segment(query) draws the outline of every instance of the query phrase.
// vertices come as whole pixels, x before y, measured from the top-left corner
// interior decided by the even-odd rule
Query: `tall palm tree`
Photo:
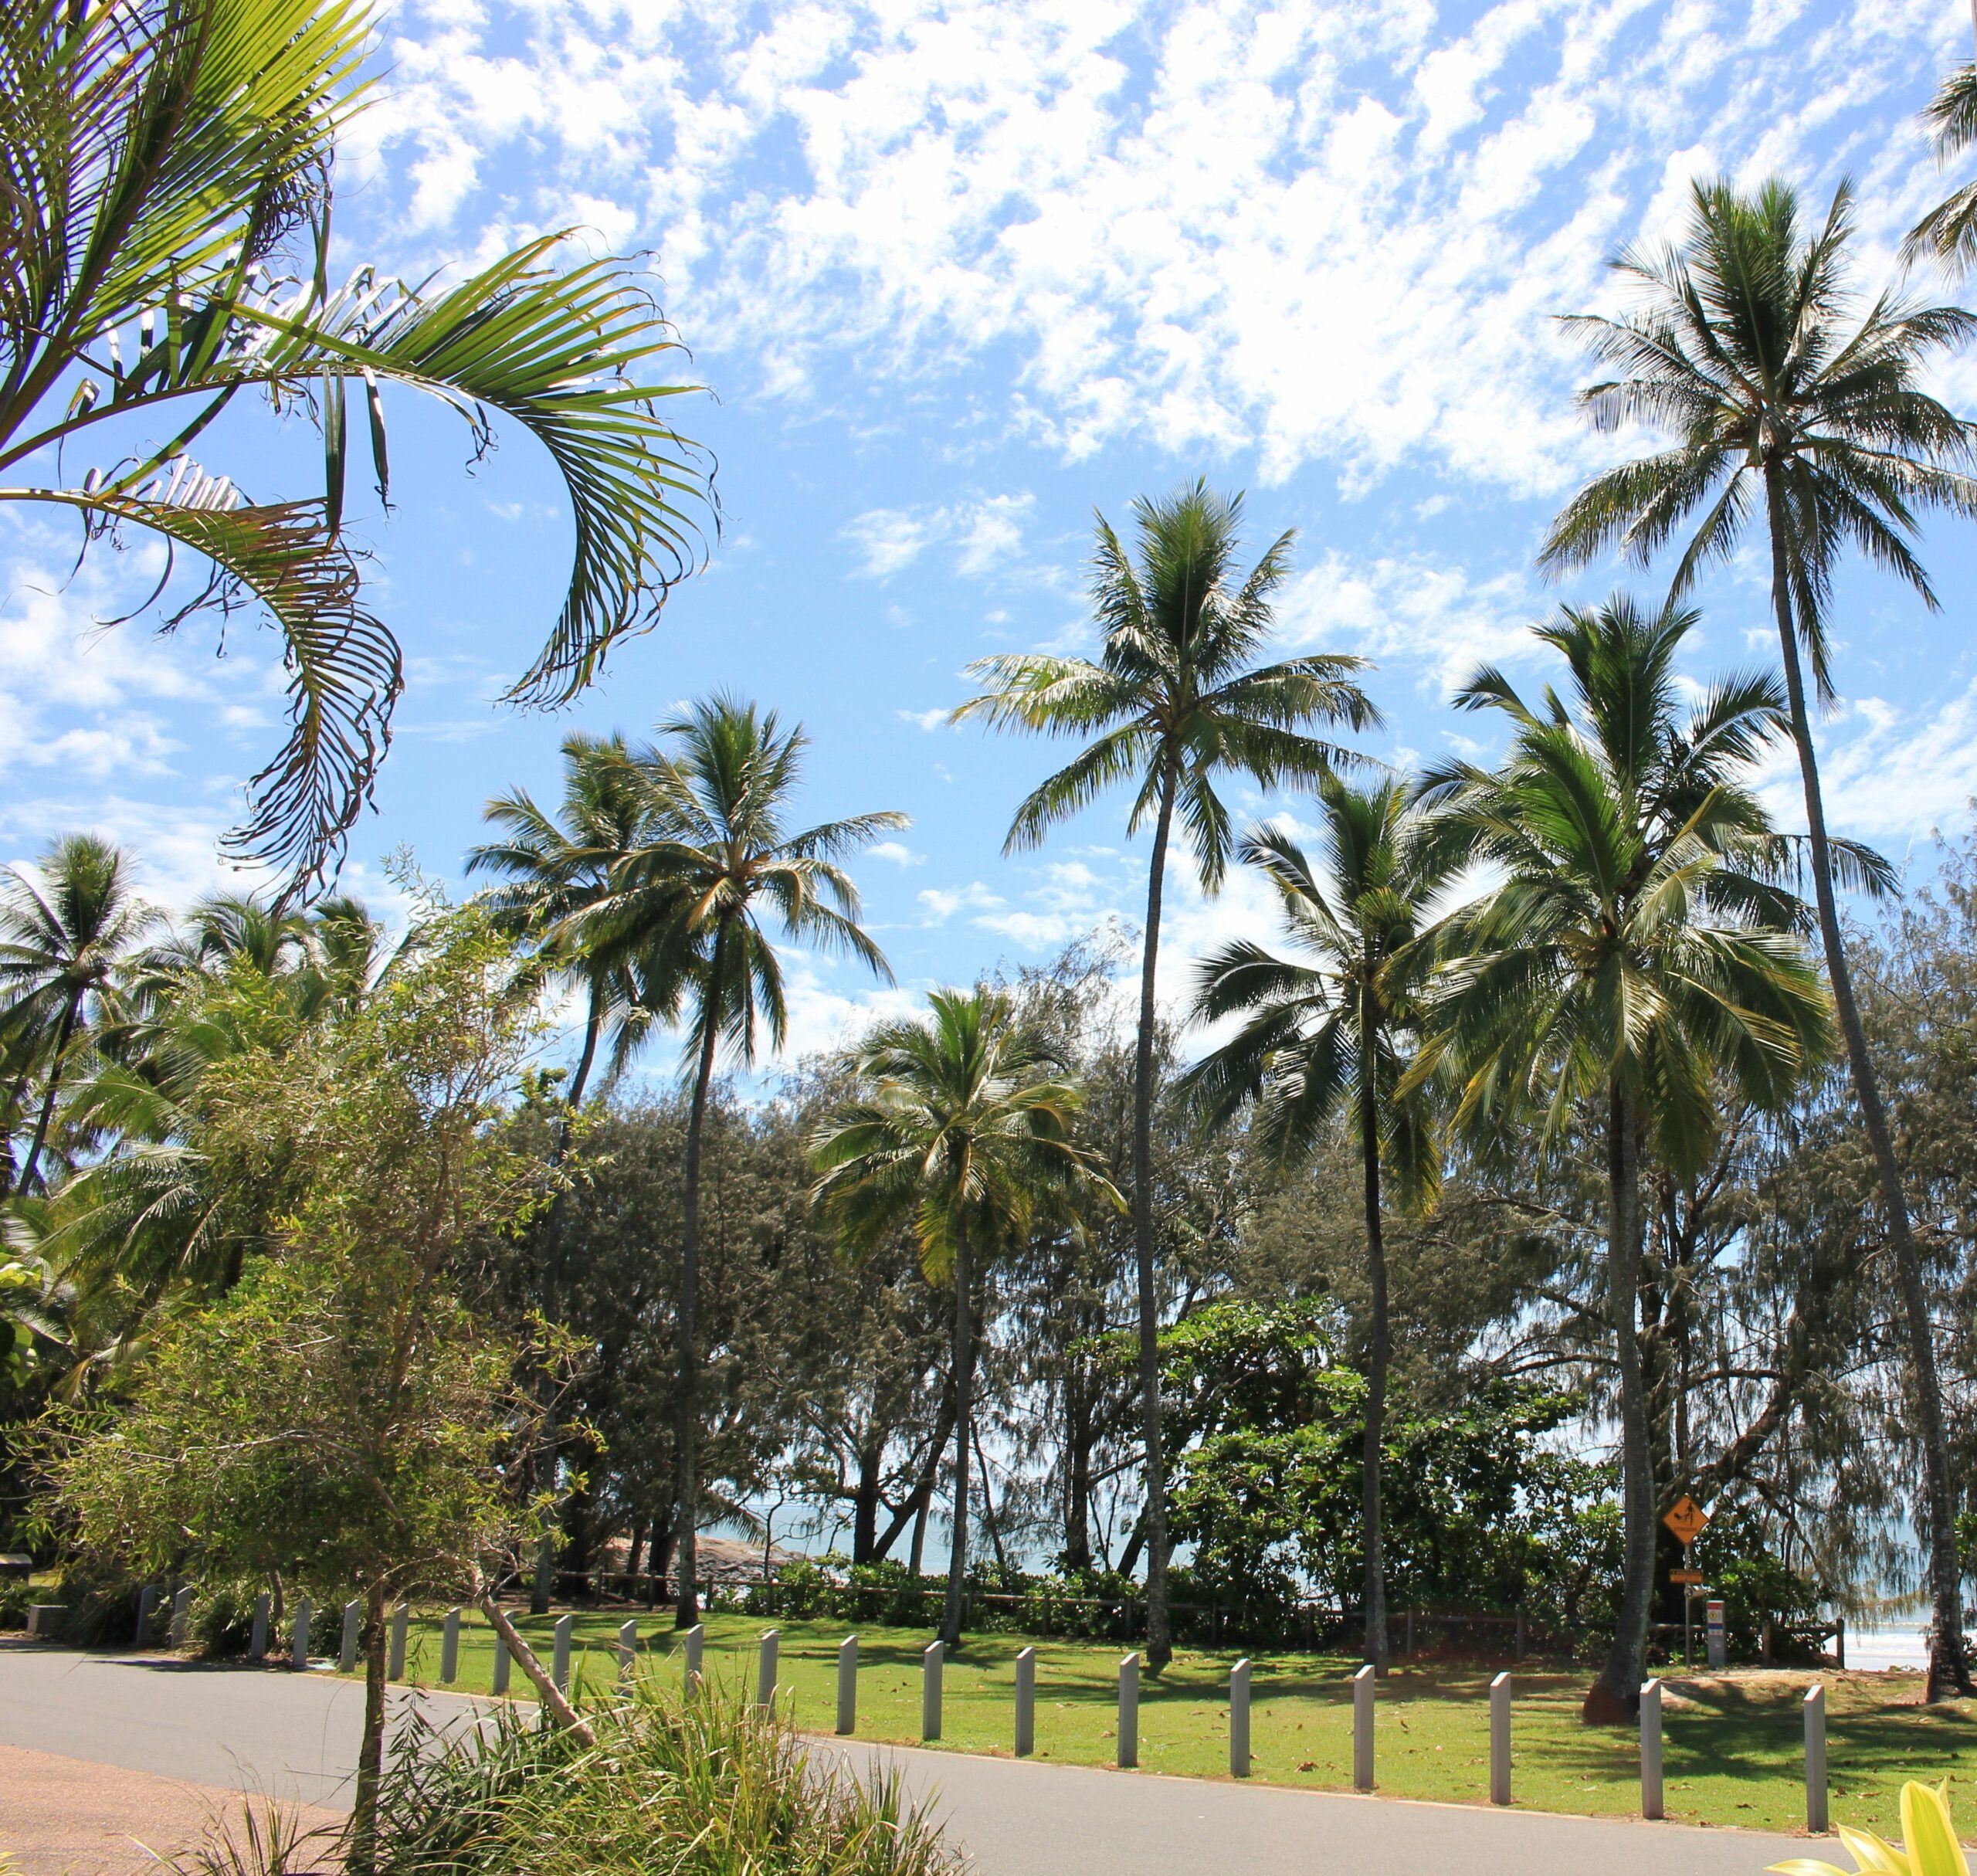
[[[857,1090],[814,1138],[815,1201],[853,1249],[866,1252],[902,1226],[914,1232],[927,1281],[953,1289],[951,1371],[955,1410],[953,1474],[954,1528],[940,1637],[951,1646],[959,1644],[966,1572],[975,1337],[972,1293],[992,1262],[1015,1251],[1040,1213],[1083,1186],[1121,1200],[1096,1171],[1073,1135],[1081,1094],[1051,1047],[1018,1022],[1011,999],[996,989],[932,992],[926,1020],[904,1019],[879,1027],[857,1056]]]
[[[979,716],[995,727],[1093,739],[1070,763],[1038,786],[1016,810],[1005,851],[1036,847],[1052,829],[1120,782],[1136,785],[1128,833],[1152,825],[1136,1050],[1133,1195],[1147,1549],[1147,1657],[1157,1670],[1172,1656],[1166,1592],[1167,1524],[1161,1433],[1151,1155],[1158,940],[1169,846],[1177,812],[1202,891],[1219,891],[1235,841],[1217,779],[1233,771],[1267,788],[1314,780],[1354,758],[1308,731],[1315,724],[1366,728],[1380,719],[1355,678],[1365,661],[1346,656],[1313,656],[1266,665],[1256,662],[1272,630],[1271,598],[1287,575],[1291,534],[1281,535],[1239,584],[1235,574],[1243,499],[1214,494],[1202,480],[1165,499],[1134,501],[1138,560],[1100,515],[1090,594],[1103,639],[1097,661],[1033,653],[982,660],[970,669],[986,688],[953,713],[954,721]]]
[[[724,695],[699,702],[658,727],[661,743],[632,753],[630,762],[643,812],[642,844],[619,863],[605,899],[569,917],[570,936],[636,974],[640,1000],[666,1016],[687,1008],[686,1052],[691,1091],[683,1176],[676,1437],[679,1534],[677,1620],[682,1627],[697,1623],[697,1518],[700,1503],[697,1323],[701,1170],[705,1123],[714,1074],[724,1043],[734,1061],[752,1064],[763,1031],[776,1049],[786,1038],[787,1009],[782,964],[764,920],[772,918],[785,941],[846,952],[887,982],[891,973],[881,951],[859,924],[860,895],[840,861],[880,835],[910,824],[905,814],[886,810],[793,830],[788,819],[809,742],[800,725],[785,732],[776,714]]]
[[[1966,272],[1977,256],[1977,181],[1960,185],[1919,222],[1904,243],[1904,258],[1911,261],[1928,254],[1956,275]],[[1947,75],[1924,114],[1938,160],[1945,163],[1977,143],[1977,63],[1965,63]]]
[[[136,894],[131,860],[119,848],[93,834],[61,836],[47,848],[34,872],[14,867],[0,896],[0,1057],[12,1079],[8,1121],[24,1118],[28,1088],[38,1076],[41,1098],[24,1160],[15,1179],[11,1148],[0,1168],[0,1189],[32,1193],[41,1179],[41,1159],[64,1077],[116,994],[116,973],[161,915]]]
[[[662,414],[683,385],[656,382],[680,348],[633,264],[613,256],[560,265],[566,231],[544,234],[449,284],[402,280],[331,258],[330,235],[334,149],[366,88],[358,73],[375,22],[363,0],[24,0],[0,9],[0,502],[49,505],[76,515],[87,542],[136,528],[204,561],[212,577],[169,616],[257,600],[283,636],[290,708],[287,745],[256,778],[250,818],[232,843],[309,880],[331,867],[371,789],[403,677],[399,643],[365,601],[363,559],[342,538],[350,391],[362,399],[380,500],[389,490],[383,385],[425,394],[457,414],[481,453],[504,417],[532,435],[561,474],[575,520],[575,560],[558,620],[507,697],[531,706],[565,702],[589,683],[612,646],[654,621],[670,584],[692,565],[708,492],[705,465]],[[236,399],[312,419],[324,439],[321,493],[310,499],[255,500],[189,453]],[[107,420],[124,446],[154,429],[121,459],[88,458]]]
[[[1642,1155],[1649,1151],[1679,1177],[1699,1168],[1716,1133],[1719,1077],[1760,1111],[1779,1108],[1828,1043],[1828,1000],[1798,935],[1802,908],[1778,883],[1786,861],[1748,782],[1751,757],[1783,727],[1784,704],[1771,677],[1745,674],[1719,682],[1684,713],[1673,660],[1696,616],[1670,606],[1650,616],[1620,599],[1594,612],[1565,611],[1539,635],[1566,657],[1572,682],[1534,710],[1496,670],[1479,671],[1456,701],[1507,714],[1514,734],[1500,769],[1452,764],[1424,778],[1424,844],[1439,866],[1496,872],[1501,881],[1450,916],[1444,938],[1449,954],[1417,1062],[1402,1087],[1438,1074],[1452,1086],[1455,1123],[1483,1142],[1511,1113],[1535,1111],[1541,1138],[1555,1138],[1582,1112],[1604,1129],[1608,1185],[1607,1301],[1619,1384],[1624,1538],[1623,1589],[1613,1642],[1587,1704],[1588,1718],[1609,1720],[1633,1710],[1644,1667],[1659,1512],[1639,1339]]]
[[[1804,232],[1794,192],[1775,181],[1748,196],[1719,181],[1696,185],[1685,245],[1656,257],[1625,253],[1612,265],[1644,295],[1643,310],[1623,319],[1580,317],[1568,322],[1620,375],[1586,388],[1579,401],[1600,429],[1642,419],[1673,432],[1670,446],[1596,477],[1554,522],[1541,559],[1554,569],[1580,565],[1613,548],[1641,564],[1694,524],[1676,566],[1671,595],[1685,593],[1707,561],[1734,553],[1750,524],[1761,518],[1768,542],[1772,602],[1802,782],[1819,931],[1853,1085],[1874,1158],[1902,1301],[1924,1459],[1935,1623],[1929,1678],[1931,1698],[1971,1691],[1962,1640],[1961,1580],[1954,1538],[1956,1503],[1928,1305],[1889,1124],[1851,981],[1835,890],[1846,862],[1829,836],[1801,652],[1823,704],[1833,697],[1826,622],[1835,568],[1850,542],[1935,608],[1937,598],[1913,548],[1918,514],[1931,508],[1977,518],[1977,482],[1965,474],[1974,431],[1919,387],[1929,359],[1977,329],[1977,319],[1955,307],[1905,305],[1882,295],[1863,312],[1849,307],[1850,189],[1843,183],[1821,227]]]
[[[1403,1203],[1420,1205],[1440,1185],[1440,1143],[1426,1091],[1400,1091],[1422,1016],[1423,993],[1433,962],[1431,914],[1446,876],[1408,833],[1407,787],[1397,779],[1358,789],[1334,775],[1318,786],[1327,862],[1321,874],[1296,840],[1279,829],[1256,829],[1244,840],[1241,858],[1263,872],[1277,891],[1286,931],[1303,955],[1288,961],[1247,940],[1232,943],[1201,963],[1194,1014],[1205,1022],[1243,1019],[1237,1033],[1192,1070],[1184,1082],[1218,1123],[1253,1103],[1258,1144],[1280,1166],[1307,1155],[1340,1111],[1350,1112],[1360,1154],[1370,1303],[1363,1467],[1364,1659],[1384,1673],[1388,1661],[1382,1539],[1382,1447],[1390,1345],[1382,1175],[1389,1174]]]

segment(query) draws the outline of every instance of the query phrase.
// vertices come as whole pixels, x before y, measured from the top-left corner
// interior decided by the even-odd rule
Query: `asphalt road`
[[[1770,1863],[1806,1851],[1806,1840],[1779,1836],[1327,1794],[922,1751],[824,1744],[861,1772],[879,1760],[897,1766],[909,1789],[934,1806],[981,1876],[1757,1876]],[[0,1743],[209,1785],[256,1789],[284,1800],[344,1805],[361,1721],[361,1688],[324,1674],[198,1665],[151,1658],[84,1655],[19,1644],[0,1644]],[[474,1703],[436,1695],[468,1718]]]

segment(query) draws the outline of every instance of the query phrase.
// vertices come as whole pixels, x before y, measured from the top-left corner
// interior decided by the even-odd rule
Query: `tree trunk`
[[[883,1476],[885,1443],[883,1432],[858,1453],[859,1471],[853,1499],[852,1562],[856,1566],[873,1562]]]
[[[923,1553],[925,1520],[938,1478],[940,1460],[954,1427],[954,1385],[951,1371],[942,1394],[941,1407],[928,1441],[921,1474],[914,1486],[876,1543],[872,1561],[883,1561],[901,1533],[911,1525],[914,1531],[910,1552],[912,1574],[918,1576]]]
[[[1653,1587],[1657,1505],[1638,1330],[1640,1233],[1637,1121],[1631,1104],[1617,1083],[1610,1090],[1607,1125],[1609,1223],[1606,1268],[1609,1313],[1619,1376],[1623,1512],[1623,1557],[1622,1592],[1614,1637],[1598,1681],[1586,1701],[1587,1718],[1614,1720],[1636,1712],[1643,1676]]]
[[[386,1713],[388,1661],[385,1595],[382,1583],[375,1582],[366,1589],[363,1636],[365,1661],[365,1705],[345,1863],[349,1876],[371,1876],[376,1864],[378,1807]]]
[[[961,1638],[967,1560],[969,1510],[969,1454],[972,1428],[974,1337],[970,1318],[970,1274],[965,1241],[956,1246],[953,1274],[955,1288],[952,1348],[955,1402],[953,1533],[940,1638],[950,1649],[958,1646]]]
[[[1091,1497],[1090,1456],[1093,1443],[1090,1409],[1083,1362],[1074,1355],[1068,1361],[1065,1380],[1066,1414],[1066,1484],[1063,1563],[1067,1572],[1087,1571],[1091,1567],[1090,1514]]]
[[[1961,1573],[1955,1538],[1955,1493],[1935,1348],[1935,1332],[1892,1138],[1855,996],[1837,909],[1816,751],[1806,703],[1787,573],[1780,494],[1768,480],[1774,607],[1806,811],[1818,919],[1836,1010],[1844,1038],[1851,1078],[1871,1148],[1902,1302],[1924,1473],[1925,1518],[1934,1618],[1925,1699],[1932,1702],[1969,1695],[1973,1690],[1963,1645]]]
[[[32,1195],[37,1176],[38,1163],[49,1128],[61,1077],[63,1064],[80,1012],[82,996],[77,992],[66,1004],[50,1058],[46,1087],[35,1130],[19,1182],[19,1191],[23,1197]]]
[[[1139,1323],[1138,1369],[1144,1454],[1146,1536],[1146,1655],[1148,1668],[1158,1672],[1172,1657],[1172,1644],[1167,1594],[1167,1523],[1158,1338],[1160,1325],[1155,1279],[1154,1200],[1151,1169],[1151,1129],[1156,1026],[1155,985],[1165,871],[1178,778],[1178,753],[1167,755],[1150,868],[1135,1060],[1134,1140],[1134,1223]]]
[[[586,1745],[595,1745],[595,1732],[557,1687],[551,1675],[483,1584],[476,1589],[477,1603],[525,1677],[534,1685],[544,1706],[557,1725],[573,1733]]]
[[[972,1433],[975,1460],[980,1471],[984,1520],[994,1550],[999,1572],[1006,1579],[1009,1572],[1009,1562],[992,1498],[991,1476],[988,1462],[982,1447],[978,1423]]]
[[[703,1032],[690,1110],[683,1173],[680,1286],[677,1314],[678,1374],[676,1393],[676,1438],[679,1588],[676,1604],[676,1627],[687,1629],[698,1623],[697,1526],[699,1498],[697,1322],[700,1244],[700,1192],[705,1119],[717,1048],[727,937],[725,921],[717,927],[701,1009]]]
[[[1385,1410],[1390,1355],[1387,1270],[1382,1223],[1378,1096],[1373,1069],[1372,1033],[1363,1009],[1361,1015],[1360,1125],[1368,1279],[1371,1304],[1365,1426],[1362,1457],[1362,1527],[1365,1555],[1363,1659],[1382,1675],[1387,1671],[1389,1650],[1383,1553],[1382,1458]]]

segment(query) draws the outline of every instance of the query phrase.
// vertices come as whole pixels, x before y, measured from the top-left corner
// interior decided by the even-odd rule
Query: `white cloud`
[[[883,579],[912,563],[933,537],[929,522],[900,511],[875,508],[856,517],[844,532],[863,556],[862,574],[869,578]]]
[[[895,864],[903,869],[924,864],[927,856],[914,850],[902,843],[887,840],[877,843],[867,850],[870,857]]]
[[[948,889],[932,888],[922,890],[917,897],[925,916],[924,922],[931,926],[944,924],[964,909],[999,908],[1005,902],[978,880],[960,887]]]
[[[910,565],[931,544],[948,542],[958,546],[955,571],[966,577],[978,578],[993,575],[1005,580],[1014,573],[1050,581],[1054,571],[1026,568],[1022,563],[1022,524],[1034,506],[1034,497],[1027,491],[907,511],[880,507],[863,512],[847,525],[843,533],[863,558],[860,572],[865,577],[883,580]]]
[[[899,720],[913,724],[922,731],[931,733],[946,725],[951,713],[951,707],[944,706],[920,711],[900,710],[896,713]]]

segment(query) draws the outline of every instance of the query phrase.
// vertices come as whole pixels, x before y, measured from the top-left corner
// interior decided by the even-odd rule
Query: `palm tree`
[[[28,1088],[38,1075],[42,1095],[25,1159],[15,1179],[11,1150],[0,1168],[0,1189],[34,1192],[41,1178],[40,1162],[65,1074],[115,997],[117,972],[161,915],[136,894],[130,860],[120,849],[92,834],[59,838],[46,850],[34,874],[15,867],[0,898],[0,1054],[12,1078],[8,1123],[24,1118]]]
[[[857,1090],[815,1138],[816,1203],[854,1250],[867,1252],[902,1226],[914,1231],[927,1282],[953,1288],[951,1372],[954,1394],[953,1535],[940,1637],[951,1647],[959,1644],[966,1569],[975,1338],[972,1293],[992,1262],[1014,1251],[1040,1213],[1081,1188],[1102,1192],[1122,1205],[1077,1143],[1073,1131],[1082,1097],[1056,1052],[1018,1022],[1011,999],[1000,990],[934,992],[926,1019],[887,1023],[870,1036],[856,1058]]]
[[[572,507],[576,547],[568,589],[548,642],[507,694],[524,705],[562,703],[586,686],[613,643],[653,622],[670,583],[691,567],[708,484],[696,453],[660,414],[683,386],[656,382],[662,361],[680,349],[631,263],[611,257],[559,266],[566,231],[543,235],[449,286],[394,280],[365,264],[330,273],[331,180],[336,141],[362,99],[357,72],[375,22],[363,0],[20,0],[0,13],[0,472],[55,477],[0,487],[0,500],[51,505],[77,514],[87,542],[135,528],[205,561],[211,578],[169,617],[256,599],[283,635],[291,722],[287,745],[256,778],[251,816],[231,843],[311,880],[331,865],[371,790],[403,675],[399,644],[364,598],[361,559],[342,539],[349,388],[361,395],[380,500],[389,494],[383,384],[431,395],[466,422],[476,455],[492,445],[493,417],[517,422],[548,450]],[[313,419],[324,439],[323,492],[315,499],[253,500],[188,453],[240,394]],[[108,420],[137,417],[158,426],[134,454],[61,478]]]
[[[785,1040],[787,1009],[782,965],[762,918],[772,914],[785,941],[846,952],[887,982],[891,973],[881,951],[859,924],[860,895],[839,862],[883,833],[908,826],[908,816],[887,810],[792,831],[788,819],[809,742],[800,726],[784,732],[775,713],[719,695],[658,726],[665,744],[634,752],[630,762],[643,812],[642,844],[616,866],[609,897],[571,915],[565,929],[599,958],[617,960],[636,975],[641,1002],[667,1017],[687,1006],[687,1056],[692,1083],[683,1179],[676,1433],[679,1535],[677,1620],[682,1628],[697,1622],[698,1362],[697,1341],[702,1154],[710,1091],[724,1043],[734,1061],[752,1064],[764,1030],[775,1049]]]
[[[1707,560],[1729,556],[1759,516],[1768,538],[1772,606],[1804,797],[1819,925],[1849,1066],[1874,1159],[1902,1300],[1924,1459],[1935,1620],[1928,1684],[1931,1699],[1971,1690],[1963,1654],[1953,1484],[1928,1306],[1888,1121],[1850,979],[1835,889],[1847,865],[1829,838],[1801,659],[1802,648],[1822,704],[1833,697],[1826,622],[1835,568],[1850,541],[1935,608],[1935,595],[1913,548],[1917,514],[1931,507],[1977,517],[1977,483],[1962,472],[1972,453],[1972,429],[1918,387],[1927,361],[1977,328],[1977,319],[1955,307],[1904,305],[1883,296],[1857,317],[1847,307],[1850,192],[1843,184],[1819,230],[1803,235],[1795,192],[1775,181],[1749,197],[1721,181],[1696,186],[1686,245],[1653,259],[1625,253],[1612,264],[1646,296],[1643,310],[1623,319],[1582,317],[1569,322],[1622,375],[1582,391],[1580,402],[1602,430],[1638,418],[1672,429],[1670,446],[1597,477],[1554,522],[1541,560],[1554,569],[1580,565],[1613,547],[1640,564],[1694,522],[1675,570],[1671,596],[1686,592]]]
[[[1275,829],[1253,831],[1243,843],[1242,859],[1261,870],[1278,891],[1286,931],[1304,956],[1284,961],[1253,941],[1236,941],[1202,962],[1194,1015],[1208,1023],[1242,1017],[1240,1030],[1190,1071],[1185,1082],[1218,1125],[1253,1103],[1258,1144],[1280,1166],[1309,1154],[1339,1111],[1351,1114],[1362,1165],[1370,1304],[1363,1481],[1365,1659],[1384,1673],[1388,1658],[1382,1547],[1382,1447],[1390,1348],[1386,1264],[1382,1217],[1383,1170],[1392,1176],[1405,1203],[1430,1199],[1440,1182],[1439,1142],[1425,1092],[1399,1093],[1422,1013],[1422,994],[1433,961],[1429,914],[1446,877],[1409,835],[1406,785],[1393,779],[1360,790],[1334,775],[1318,786],[1328,863],[1322,877],[1294,838]]]
[[[1456,699],[1462,707],[1500,709],[1513,723],[1512,743],[1498,771],[1453,764],[1424,778],[1424,845],[1438,866],[1494,870],[1501,881],[1450,916],[1444,938],[1448,954],[1418,1060],[1402,1088],[1437,1074],[1452,1085],[1455,1122],[1484,1147],[1509,1114],[1534,1110],[1542,1139],[1555,1139],[1582,1111],[1604,1127],[1608,1187],[1607,1298],[1619,1385],[1624,1535],[1623,1589],[1613,1642],[1586,1707],[1589,1718],[1610,1720],[1633,1710],[1642,1679],[1653,1593],[1657,1502],[1639,1338],[1641,1154],[1650,1151],[1679,1178],[1700,1166],[1717,1131],[1719,1077],[1757,1110],[1776,1111],[1828,1043],[1828,1002],[1797,934],[1803,911],[1778,882],[1788,862],[1748,782],[1751,758],[1782,727],[1785,712],[1774,679],[1747,673],[1718,683],[1684,716],[1673,660],[1697,615],[1670,606],[1650,616],[1623,599],[1592,612],[1567,610],[1538,635],[1566,657],[1572,684],[1533,710],[1497,670],[1483,669]]]
[[[1015,814],[1005,851],[1036,847],[1056,826],[1121,782],[1137,784],[1128,833],[1153,825],[1136,1048],[1133,1196],[1147,1550],[1147,1657],[1156,1670],[1170,1658],[1165,1467],[1161,1443],[1151,1145],[1158,938],[1169,845],[1177,811],[1202,891],[1219,890],[1235,840],[1216,779],[1234,770],[1265,787],[1317,779],[1353,757],[1307,732],[1314,724],[1366,728],[1380,719],[1355,679],[1363,660],[1316,655],[1264,666],[1255,662],[1272,629],[1271,597],[1288,573],[1290,533],[1280,537],[1239,585],[1234,577],[1243,498],[1219,496],[1200,480],[1163,500],[1136,500],[1138,561],[1100,515],[1090,595],[1104,639],[1097,661],[1036,654],[991,658],[970,667],[986,689],[953,712],[954,721],[978,715],[995,727],[1094,738],[1070,762],[1032,792]]]
[[[1911,261],[1926,254],[1935,258],[1947,270],[1959,275],[1967,271],[1977,255],[1977,181],[1959,186],[1919,222],[1904,243],[1904,259]],[[1977,143],[1977,64],[1964,64],[1946,76],[1924,113],[1938,161],[1946,162]]]

